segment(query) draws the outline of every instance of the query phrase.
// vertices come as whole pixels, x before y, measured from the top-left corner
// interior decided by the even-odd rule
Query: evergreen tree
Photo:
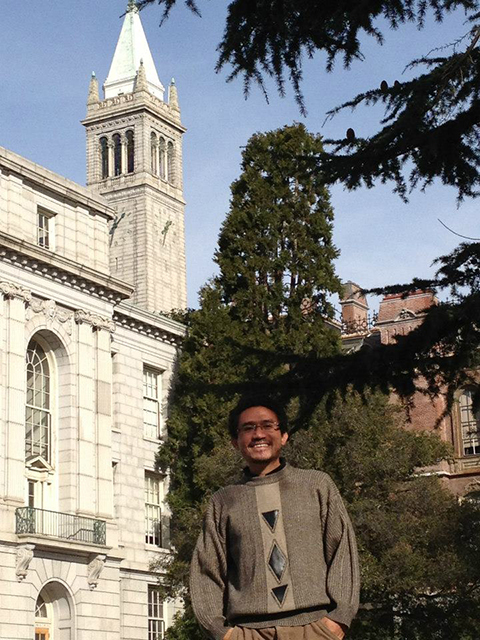
[[[322,468],[333,476],[348,504],[358,533],[363,579],[362,601],[367,604],[355,624],[351,638],[366,640],[375,637],[449,640],[447,618],[460,622],[460,611],[467,606],[464,640],[473,640],[479,630],[474,613],[478,608],[475,586],[480,573],[479,564],[468,556],[478,548],[477,512],[468,518],[436,477],[414,477],[415,469],[433,464],[448,452],[435,435],[414,434],[403,429],[403,413],[389,402],[388,395],[363,389],[362,395],[348,387],[338,392],[320,384],[314,403],[311,399],[316,381],[289,389],[281,385],[286,375],[295,380],[297,367],[322,357],[330,363],[340,357],[338,335],[328,323],[330,309],[327,293],[340,289],[331,262],[337,253],[331,242],[332,211],[325,191],[316,176],[311,159],[318,151],[320,140],[309,135],[301,125],[254,136],[244,150],[241,176],[232,186],[231,210],[221,231],[216,258],[221,274],[202,290],[200,308],[185,315],[188,331],[181,357],[168,425],[169,439],[159,452],[159,465],[171,473],[169,501],[172,510],[174,554],[166,563],[165,594],[184,596],[186,609],[167,633],[171,640],[198,640],[201,636],[189,606],[187,584],[190,558],[207,501],[215,490],[234,480],[242,463],[229,441],[225,420],[241,391],[263,384],[290,401],[289,411],[296,428],[286,451],[290,462],[306,468]]]
[[[241,328],[245,345],[274,353],[328,355],[338,351],[338,340],[325,320],[333,316],[333,309],[329,301],[330,294],[341,292],[341,284],[334,271],[333,262],[338,253],[332,242],[333,211],[330,205],[329,195],[316,169],[316,159],[322,151],[321,140],[307,132],[303,125],[293,125],[271,132],[252,136],[243,154],[241,177],[232,184],[231,210],[221,230],[215,259],[220,269],[218,280],[224,303],[231,306],[230,316]]]

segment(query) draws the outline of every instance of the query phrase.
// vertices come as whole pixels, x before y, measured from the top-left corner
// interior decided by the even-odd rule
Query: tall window
[[[460,418],[463,455],[480,455],[480,412],[474,414],[472,408],[472,389],[464,389],[459,398]]]
[[[157,587],[153,585],[148,585],[148,640],[162,640],[164,636],[164,630],[165,626],[164,621],[164,615],[163,602],[160,596],[160,593]]]
[[[151,170],[154,175],[157,175],[157,152],[158,146],[157,137],[154,131],[151,134]]]
[[[106,137],[102,137],[100,140],[100,149],[101,171],[102,179],[106,179],[108,176],[108,142]]]
[[[160,437],[160,421],[161,415],[160,411],[161,383],[162,378],[160,373],[148,367],[144,367],[143,374],[143,387],[144,409],[144,436],[156,439]]]
[[[113,144],[114,158],[114,175],[119,176],[122,171],[122,154],[121,139],[120,134],[114,134],[112,137]]]
[[[159,140],[159,174],[162,179],[166,179],[166,163],[165,159],[166,149],[166,144],[164,138],[161,137]]]
[[[134,133],[131,129],[126,132],[127,154],[127,173],[134,173],[134,163],[135,165],[134,156]]]
[[[163,490],[163,478],[157,474],[146,472],[145,475],[145,542],[163,548],[169,548],[169,518],[162,514]]]
[[[37,242],[38,246],[48,249],[52,248],[53,230],[53,214],[42,209],[38,209],[37,214]]]
[[[50,371],[46,355],[42,347],[33,338],[28,345],[26,357],[26,414],[25,453],[27,460],[38,455],[50,464],[51,458],[51,410],[50,387]]]
[[[168,171],[168,181],[173,184],[175,183],[175,162],[174,147],[172,142],[169,142],[167,151]]]

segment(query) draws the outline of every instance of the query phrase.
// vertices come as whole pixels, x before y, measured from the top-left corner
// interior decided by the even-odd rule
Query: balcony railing
[[[106,521],[70,514],[28,507],[16,508],[16,534],[36,534],[90,544],[106,545]]]

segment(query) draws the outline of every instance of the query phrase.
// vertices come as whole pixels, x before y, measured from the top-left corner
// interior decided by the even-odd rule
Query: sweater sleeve
[[[360,588],[358,556],[355,536],[351,522],[337,488],[331,479],[327,476],[327,492],[323,495],[324,531],[324,540],[325,556],[327,564],[327,576],[326,585],[328,593],[334,606],[327,615],[336,622],[349,626],[358,609]]]
[[[193,554],[190,571],[190,591],[193,609],[198,622],[208,636],[216,640],[222,640],[227,632],[228,628],[224,614],[224,604],[226,596],[227,574],[226,548],[225,540],[221,534],[218,519],[219,508],[214,499],[212,499],[204,519],[202,532],[199,537]]]

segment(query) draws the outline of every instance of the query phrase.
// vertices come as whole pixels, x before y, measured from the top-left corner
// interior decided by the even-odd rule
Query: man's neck
[[[258,465],[252,464],[247,467],[250,475],[259,477],[263,477],[270,474],[280,470],[285,466],[285,461],[283,458],[279,458],[264,465]]]

